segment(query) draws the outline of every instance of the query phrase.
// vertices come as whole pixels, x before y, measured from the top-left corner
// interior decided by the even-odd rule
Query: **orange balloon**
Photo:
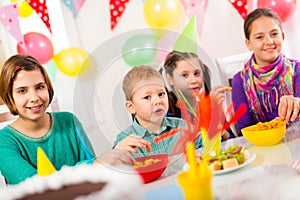
[[[76,76],[85,72],[86,72],[89,66],[88,55],[87,53],[79,48],[75,47],[70,47],[61,51],[57,54],[53,56],[53,59],[59,70],[65,74],[69,76]]]

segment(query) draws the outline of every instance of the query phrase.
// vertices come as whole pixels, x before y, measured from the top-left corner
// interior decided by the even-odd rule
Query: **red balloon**
[[[17,48],[17,50],[19,54],[23,54],[30,55],[34,57],[42,64],[44,64],[48,62],[53,56],[54,50],[53,51],[53,46],[50,40],[44,35],[40,33],[34,32],[29,32],[24,35],[24,39],[25,45],[24,50],[18,43]]]
[[[293,13],[295,12],[296,6],[296,0],[258,0],[257,3],[257,7],[260,8],[265,7],[270,8],[276,12],[280,18],[282,22],[284,22],[289,18],[290,18]]]

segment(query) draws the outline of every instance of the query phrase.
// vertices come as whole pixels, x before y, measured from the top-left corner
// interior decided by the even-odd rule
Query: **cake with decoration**
[[[37,174],[16,185],[9,185],[3,189],[0,190],[0,199],[11,200],[19,199],[26,200],[32,200],[41,199],[45,200],[60,199],[68,200],[75,199],[92,199],[90,200],[99,199],[103,200],[124,199],[128,199],[137,200],[142,199],[142,195],[140,187],[142,187],[143,181],[139,174],[134,170],[132,166],[122,165],[100,165],[82,164],[72,167],[66,166],[57,172],[42,149],[38,147],[37,168]]]

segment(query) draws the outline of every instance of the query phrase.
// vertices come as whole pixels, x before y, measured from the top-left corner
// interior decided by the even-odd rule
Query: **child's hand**
[[[107,151],[94,161],[94,165],[97,166],[97,165],[110,164],[114,165],[121,164],[133,165],[135,161],[135,160],[129,152],[121,149],[114,149]]]
[[[138,147],[142,148],[146,148],[151,145],[149,141],[142,139],[143,138],[139,136],[134,134],[131,134],[118,143],[115,147],[115,149],[123,149],[129,151],[129,152],[138,153],[138,151],[134,148]]]
[[[211,98],[217,99],[217,103],[220,105],[222,105],[222,104],[225,100],[225,92],[230,90],[230,87],[219,85],[220,86],[216,86],[212,88],[210,94]]]
[[[291,95],[285,95],[281,97],[280,100],[278,108],[278,116],[282,119],[287,123],[290,121],[294,121],[298,116],[299,118],[300,102],[300,98],[295,97]]]

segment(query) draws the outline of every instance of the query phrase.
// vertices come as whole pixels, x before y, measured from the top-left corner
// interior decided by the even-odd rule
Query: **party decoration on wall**
[[[56,172],[56,170],[49,159],[48,158],[44,151],[43,152],[42,148],[38,147],[37,152],[37,174],[40,176],[47,176],[55,172]]]
[[[183,6],[186,14],[189,19],[194,15],[196,15],[197,23],[197,29],[199,34],[201,33],[204,20],[207,4],[207,0],[181,0]]]
[[[157,48],[157,56],[161,62],[164,62],[168,54],[173,51],[174,45],[178,38],[180,34],[180,33],[172,31],[170,31],[163,36],[162,36],[158,43]]]
[[[54,51],[53,46],[49,38],[44,35],[40,33],[34,32],[29,32],[24,35],[25,47],[22,47],[22,46],[18,44],[17,46],[17,50],[19,54],[27,54],[32,56],[36,58],[41,64],[45,64],[46,63],[52,58],[53,54]]]
[[[0,21],[1,21],[3,25],[17,41],[18,45],[19,45],[24,48],[25,48],[25,43],[23,35],[21,32],[18,16],[18,12],[17,3],[14,3],[12,4],[0,7],[0,13],[1,13],[0,17]]]
[[[85,72],[86,72],[89,66],[88,55],[86,52],[79,48],[75,47],[70,47],[68,48],[63,50],[53,56],[53,59],[56,65],[60,71],[69,76],[76,76]]]
[[[156,57],[156,51],[158,42],[158,38],[156,36],[152,35],[143,34],[141,35],[137,35],[130,38],[126,41],[122,49],[122,56],[124,60],[128,65],[132,66],[136,66],[140,64],[150,64]]]
[[[150,28],[156,28],[152,30],[154,31],[154,32],[160,39],[165,33],[166,35],[166,31],[162,31],[161,29],[174,29],[180,20],[182,16],[183,10],[183,8],[180,0],[146,0],[144,4],[144,17],[147,23]]]
[[[51,59],[50,61],[43,65],[45,69],[46,70],[49,77],[52,83],[54,83],[56,78],[56,75],[57,67],[54,61],[54,60]]]
[[[64,5],[68,8],[69,8],[71,12],[72,12],[74,16],[77,16],[81,8],[85,1],[86,0],[63,0]]]
[[[247,0],[229,0],[231,3],[242,17],[244,19],[246,18],[248,11],[248,4]],[[266,0],[268,1],[270,0]],[[272,2],[271,0],[270,2]]]
[[[121,18],[122,15],[126,8],[128,3],[131,0],[110,0],[109,5],[110,10],[111,24],[111,30],[113,30],[114,29]]]
[[[290,18],[292,16],[296,9],[296,0],[271,0],[273,1],[265,0],[258,0],[257,2],[257,6],[258,8],[265,7],[273,9],[278,15],[280,18],[282,22],[284,22]]]
[[[49,19],[48,10],[46,3],[46,0],[27,0],[27,1],[30,5],[36,12],[43,22],[47,27],[50,32],[52,33],[51,27]]]
[[[191,52],[197,54],[198,52],[198,46],[197,42],[198,40],[196,24],[196,15],[194,15],[184,29],[176,42],[174,46],[174,51],[185,52]]]
[[[32,8],[27,2],[26,0],[11,0],[12,3],[16,2],[17,4],[18,2],[18,6],[19,16],[22,17],[28,17],[33,14],[34,10]]]

